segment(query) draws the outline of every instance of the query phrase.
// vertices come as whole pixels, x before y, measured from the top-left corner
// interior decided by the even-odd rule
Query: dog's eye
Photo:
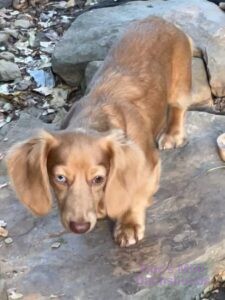
[[[97,176],[92,179],[92,184],[94,185],[98,185],[104,182],[104,177],[102,176]]]
[[[67,181],[66,177],[63,175],[56,175],[55,178],[55,180],[59,183],[65,184]]]

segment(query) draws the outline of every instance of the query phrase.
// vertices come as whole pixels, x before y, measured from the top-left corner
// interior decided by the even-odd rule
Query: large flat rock
[[[201,58],[193,57],[192,62],[192,100],[191,107],[198,108],[208,108],[208,109],[212,108],[213,104],[212,96],[211,91],[209,85],[204,63],[202,59]]]
[[[98,9],[84,13],[75,20],[56,47],[52,58],[53,68],[66,82],[72,85],[79,84],[83,78],[86,65],[89,61],[103,60],[107,53],[110,46],[114,43],[118,36],[128,25],[131,21],[154,15],[160,16],[178,25],[188,34],[192,37],[196,45],[202,50],[207,67],[210,84],[213,94],[220,97],[225,96],[225,55],[225,16],[223,11],[219,9],[216,5],[205,0],[172,0],[168,1],[158,0],[152,0],[150,1],[137,1],[114,7]]]
[[[89,234],[80,236],[72,234],[59,234],[63,229],[60,223],[56,207],[49,216],[42,218],[35,218],[19,203],[10,188],[1,189],[0,196],[0,219],[7,221],[9,233],[13,240],[13,244],[7,245],[0,238],[0,263],[3,274],[9,288],[14,288],[25,296],[24,299],[49,299],[50,294],[60,300],[77,299],[91,299],[110,300],[125,299],[190,300],[205,286],[214,273],[225,267],[224,253],[225,241],[225,196],[225,188],[224,184],[225,172],[224,165],[218,157],[216,146],[216,139],[219,134],[225,131],[224,117],[198,112],[188,112],[187,127],[189,143],[183,148],[161,153],[162,161],[162,174],[160,190],[155,197],[154,205],[148,209],[147,228],[145,239],[139,245],[126,249],[120,249],[112,240],[109,223],[107,220],[99,222],[95,230]],[[10,139],[6,142],[0,142],[0,147],[7,147],[13,140],[16,127],[18,137],[22,139],[26,134],[24,129],[28,121],[27,115],[25,120],[20,121],[21,131],[17,125],[6,134]],[[29,123],[31,128],[41,125],[30,117]],[[50,246],[58,240],[61,244],[60,248],[54,250]],[[7,178],[2,174],[1,180],[6,182]]]
[[[0,0],[0,9],[3,8],[7,8],[11,6],[12,4],[12,0]]]

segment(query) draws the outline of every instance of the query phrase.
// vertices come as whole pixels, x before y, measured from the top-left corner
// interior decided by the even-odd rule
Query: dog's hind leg
[[[169,93],[168,94],[168,106],[169,108],[168,113],[167,126],[165,132],[161,136],[158,141],[159,149],[170,149],[183,146],[186,140],[185,133],[184,125],[185,117],[185,113],[188,108],[191,104],[192,100],[191,99],[192,74],[191,70],[192,60],[192,53],[191,46],[190,42],[187,37],[183,35],[181,38],[179,45],[177,45],[174,54],[174,58],[172,62],[172,74]]]
[[[184,126],[184,121],[185,111],[187,110],[178,107],[174,107],[170,106],[169,111],[168,122],[166,131],[160,136],[158,143],[159,149],[170,149],[174,148],[181,147],[184,145],[186,140]]]

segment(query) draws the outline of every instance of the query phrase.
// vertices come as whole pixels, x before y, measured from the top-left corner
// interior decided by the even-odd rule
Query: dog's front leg
[[[122,217],[117,220],[115,225],[114,232],[114,236],[116,243],[118,243],[120,247],[127,247],[135,244],[142,239],[143,239],[145,230],[145,225],[146,207],[145,205],[141,206],[140,205],[137,207],[133,207],[129,209],[126,213],[124,213]]]

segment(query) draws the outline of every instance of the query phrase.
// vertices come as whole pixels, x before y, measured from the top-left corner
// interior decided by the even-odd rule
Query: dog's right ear
[[[17,144],[11,148],[6,158],[9,176],[11,177],[12,184],[19,198],[24,204],[27,207],[36,215],[42,215],[46,214],[50,211],[52,199],[47,169],[47,157],[50,149],[58,144],[57,139],[49,133],[43,131],[35,138],[33,138],[22,143]]]

